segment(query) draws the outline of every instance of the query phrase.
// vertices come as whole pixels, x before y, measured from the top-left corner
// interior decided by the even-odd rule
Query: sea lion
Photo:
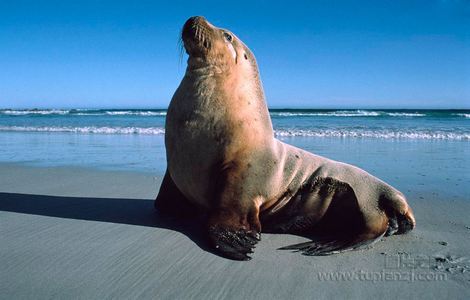
[[[354,249],[372,242],[385,235],[405,233],[415,227],[415,220],[411,209],[402,193],[375,177],[356,167],[321,157],[284,143],[275,138],[255,58],[249,48],[230,31],[213,26],[203,17],[192,17],[183,25],[182,38],[185,50],[189,56],[186,73],[172,99],[167,112],[165,139],[167,158],[167,170],[155,202],[156,210],[181,215],[187,215],[202,211],[207,212],[207,231],[210,243],[218,253],[226,257],[246,261],[260,237],[260,231],[300,234],[311,237],[312,241],[282,248],[298,250],[308,255],[325,255]]]

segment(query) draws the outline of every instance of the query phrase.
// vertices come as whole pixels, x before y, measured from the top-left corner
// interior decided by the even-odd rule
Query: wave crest
[[[391,139],[415,139],[438,140],[470,140],[470,133],[459,133],[439,131],[413,131],[399,130],[395,131],[387,130],[316,130],[301,130],[297,129],[293,130],[280,129],[275,131],[275,136],[280,137],[329,137],[352,138],[368,138]]]
[[[466,118],[470,118],[470,113],[456,113],[458,114],[453,114],[453,115]]]
[[[470,133],[462,133],[441,131],[407,130],[375,130],[353,129],[307,129],[276,129],[274,132],[276,137],[329,137],[352,138],[367,138],[390,139],[415,139],[438,140],[470,140]],[[126,134],[149,135],[163,135],[165,131],[164,127],[108,127],[88,126],[78,127],[56,126],[44,126],[40,127],[30,126],[0,126],[0,131],[7,132],[57,132],[87,134]]]
[[[34,115],[42,115],[46,116],[53,115],[66,115],[89,116],[100,116],[104,115],[113,116],[130,116],[128,115],[137,116],[166,116],[166,111],[160,110],[155,111],[147,110],[103,110],[81,109],[73,109],[69,110],[61,109],[43,109],[45,110],[33,109],[15,110],[11,109],[4,109],[0,110],[0,114],[7,115],[19,116]]]
[[[297,111],[285,112],[279,111],[271,112],[271,116],[287,117],[304,116],[308,117],[309,116],[316,117],[314,116],[327,117],[421,117],[428,116],[424,113],[412,112],[393,112],[379,111],[357,110],[338,110],[340,111],[317,112],[307,112]]]
[[[9,115],[19,115],[17,116],[26,115],[49,115],[53,114],[60,115],[65,115],[67,114],[71,111],[69,110],[54,109],[50,110],[38,110],[34,109],[32,110],[16,110],[6,109],[4,110],[0,110],[1,115],[2,114]]]
[[[466,111],[459,112],[441,111],[420,111],[364,110],[282,110],[270,110],[271,117],[358,117],[395,118],[436,117],[444,118],[449,117],[455,118],[456,117],[470,118],[470,114]],[[52,116],[56,115],[63,116],[117,116],[115,117],[123,116],[162,117],[166,116],[167,111],[162,109],[102,109],[0,109],[0,115],[19,116],[26,116],[30,115],[41,116]]]
[[[164,128],[158,127],[147,127],[149,128],[141,127],[98,127],[94,126],[76,127],[50,127],[42,126],[44,127],[22,126],[0,126],[0,131],[29,132],[57,132],[72,133],[95,134],[132,134],[155,135],[159,135],[164,134],[165,131]]]

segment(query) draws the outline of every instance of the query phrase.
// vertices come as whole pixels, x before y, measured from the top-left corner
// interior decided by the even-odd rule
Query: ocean
[[[340,109],[336,110],[310,109],[272,109],[270,112],[276,137],[288,143],[329,158],[357,165],[390,182],[404,178],[414,171],[424,173],[422,186],[428,186],[446,178],[456,187],[470,186],[470,110],[360,110]],[[66,166],[93,168],[111,170],[144,172],[161,175],[166,167],[164,140],[164,126],[166,110],[155,109],[0,109],[0,162],[46,167]],[[453,182],[452,175],[458,172],[463,175],[463,182]],[[432,176],[425,174],[443,172]]]
[[[330,110],[308,109],[270,109],[276,136],[281,137],[302,136],[307,137],[374,138],[393,139],[470,140],[470,110]],[[127,134],[150,135],[163,135],[166,110],[158,109],[47,109],[28,109],[22,110],[0,109],[0,132],[57,132],[83,134]]]

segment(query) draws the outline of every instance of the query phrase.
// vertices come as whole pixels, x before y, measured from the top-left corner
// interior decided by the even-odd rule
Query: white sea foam
[[[386,115],[396,117],[421,117],[426,116],[426,114],[420,113],[386,113]]]
[[[72,133],[95,134],[132,134],[155,135],[159,135],[164,134],[164,128],[158,127],[98,127],[94,126],[74,127],[61,127],[59,126],[55,127],[41,126],[43,127],[27,126],[0,126],[0,131],[28,132],[61,132]]]
[[[290,112],[271,112],[271,115],[276,116],[283,116],[287,117],[298,116],[317,116],[350,117],[368,117],[373,116],[371,117],[380,116],[382,112],[372,111],[357,110],[355,111],[342,111],[320,112],[294,112],[296,111]]]
[[[452,114],[454,115],[466,118],[470,118],[470,114],[464,113],[458,113],[456,114]]]
[[[73,115],[82,116],[96,116],[103,115],[103,113],[95,112],[97,113],[90,112],[88,113],[76,113]]]
[[[470,133],[463,133],[439,131],[423,131],[401,130],[394,131],[390,130],[375,130],[353,129],[343,129],[339,130],[331,129],[276,129],[274,134],[278,137],[331,137],[354,138],[368,138],[391,139],[414,139],[437,140],[470,140]],[[57,132],[87,134],[126,134],[149,135],[163,135],[166,131],[161,127],[106,127],[88,126],[78,127],[56,126],[0,126],[0,131],[19,132]]]
[[[371,111],[358,110],[354,111],[336,111],[330,114],[330,115],[334,116],[345,117],[371,117],[380,116],[381,114],[381,112],[375,111]]]
[[[148,116],[166,116],[166,111],[156,111],[158,112],[152,111],[106,111],[105,114],[110,115],[116,115],[120,116],[125,115],[129,115]]]
[[[382,116],[397,117],[422,117],[427,115],[423,113],[396,112],[372,111],[359,110],[353,111],[347,111],[342,111],[320,112],[300,112],[302,111],[297,112],[293,111],[294,112],[271,112],[271,116],[291,117],[300,116],[311,116],[316,117],[314,116],[329,117],[378,117]]]
[[[49,115],[54,114],[65,115],[69,113],[71,111],[67,110],[56,109],[50,110],[14,110],[6,109],[4,110],[0,110],[1,115],[2,114],[9,115],[30,115],[28,114],[37,115]]]
[[[63,115],[86,116],[98,116],[102,115],[111,116],[157,116],[164,117],[168,113],[164,110],[111,110],[89,109],[5,109],[0,109],[0,115],[11,115],[15,116],[40,115],[46,116],[51,115]],[[382,111],[362,110],[348,110],[326,111],[299,111],[293,110],[291,111],[271,111],[270,114],[274,117],[404,117],[408,118],[417,117],[424,117],[429,114],[425,112]],[[470,118],[470,113],[453,113],[448,115],[469,118]]]
[[[113,110],[109,111],[105,110],[74,109],[73,110],[55,109],[45,109],[43,110],[33,109],[15,110],[9,109],[0,110],[0,114],[9,115],[15,115],[19,116],[30,115],[65,115],[92,116],[106,115],[113,116],[124,116],[128,115],[143,116],[166,116],[166,111],[138,111],[140,110],[132,111],[117,111]]]
[[[277,137],[333,137],[356,138],[370,138],[393,139],[418,139],[435,140],[433,139],[442,140],[470,140],[470,133],[458,133],[439,131],[432,132],[418,131],[396,131],[378,130],[376,131],[370,130],[308,130],[296,129],[292,130],[279,129],[274,131]]]

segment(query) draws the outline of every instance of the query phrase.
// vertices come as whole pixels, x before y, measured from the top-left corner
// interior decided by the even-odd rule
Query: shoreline
[[[153,201],[162,178],[136,172],[106,171],[71,167],[48,168],[0,164],[0,266],[0,297],[5,298],[101,298],[105,297],[144,298],[214,298],[227,297],[239,299],[248,298],[309,298],[344,297],[360,298],[376,296],[391,297],[441,297],[466,298],[470,295],[470,250],[468,213],[470,204],[464,197],[454,200],[430,193],[429,198],[421,199],[419,193],[409,194],[409,200],[417,219],[417,228],[409,234],[384,238],[368,249],[321,257],[311,257],[277,249],[284,246],[308,240],[294,235],[264,234],[250,262],[236,262],[214,255],[207,247],[202,229],[198,225],[179,220],[160,219],[153,209]]]

